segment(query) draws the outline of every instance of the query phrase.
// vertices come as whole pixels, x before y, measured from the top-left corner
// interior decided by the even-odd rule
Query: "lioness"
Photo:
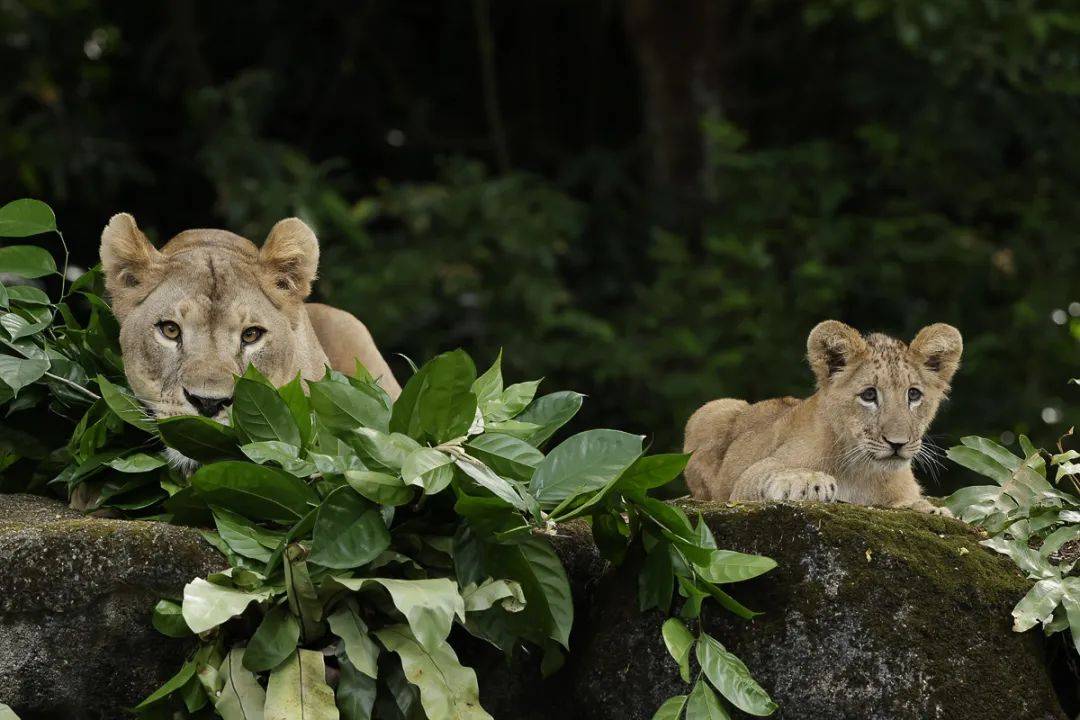
[[[935,324],[920,330],[910,345],[877,333],[864,338],[854,329],[837,321],[826,321],[814,327],[807,340],[808,360],[817,381],[818,391],[808,399],[780,398],[751,404],[737,399],[716,399],[696,411],[686,425],[684,451],[694,453],[684,473],[692,494],[698,498],[735,501],[794,500],[842,501],[860,504],[910,508],[927,513],[949,514],[926,500],[910,468],[912,459],[922,450],[924,434],[948,390],[962,353],[962,335],[948,324]]]
[[[196,413],[224,422],[232,399],[235,375],[242,374],[251,363],[275,385],[283,385],[300,373],[307,381],[322,378],[326,365],[346,373],[353,372],[358,359],[393,399],[401,389],[365,326],[351,314],[325,305],[306,303],[317,268],[320,248],[313,232],[300,220],[292,217],[276,223],[261,249],[245,238],[223,230],[193,229],[179,233],[159,250],[151,244],[128,213],[114,215],[102,233],[100,254],[108,293],[120,325],[120,341],[126,375],[133,391],[156,418]]]

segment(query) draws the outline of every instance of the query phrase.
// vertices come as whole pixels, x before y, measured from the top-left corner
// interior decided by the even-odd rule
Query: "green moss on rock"
[[[189,644],[167,638],[154,631],[150,622],[152,608],[161,596],[178,596],[189,579],[225,567],[224,560],[191,529],[158,523],[87,518],[52,500],[26,495],[0,495],[0,606],[0,701],[12,706],[23,717],[116,718],[176,671]]]
[[[775,717],[805,720],[853,718],[864,720],[1064,719],[1047,671],[1041,635],[1012,633],[1009,612],[1029,586],[1009,561],[977,545],[981,537],[968,526],[953,520],[914,513],[846,505],[800,504],[738,505],[684,502],[687,512],[702,513],[722,547],[772,556],[780,567],[761,578],[729,587],[738,600],[763,614],[748,622],[713,608],[704,615],[704,629],[741,657],[782,707]],[[686,691],[659,637],[660,613],[643,616],[636,611],[635,568],[627,568],[614,575],[592,608],[592,627],[576,660],[575,688],[580,700],[593,709],[588,718],[648,718],[665,697]]]

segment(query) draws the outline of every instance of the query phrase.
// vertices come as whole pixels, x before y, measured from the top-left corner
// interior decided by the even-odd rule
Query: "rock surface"
[[[758,579],[729,587],[733,595],[762,614],[749,623],[711,606],[704,616],[704,629],[741,657],[781,707],[774,717],[804,720],[1065,720],[1048,671],[1041,634],[1011,632],[1009,611],[1029,586],[1009,561],[977,545],[980,537],[960,522],[912,513],[838,505],[725,506],[717,503],[686,503],[687,510],[702,512],[722,547],[771,555],[780,567]],[[222,567],[221,558],[192,530],[153,523],[91,519],[41,498],[0,494],[0,701],[13,706],[24,718],[115,718],[177,670],[187,647],[155,632],[150,625],[150,610],[161,595],[177,595],[186,581]],[[539,652],[509,661],[463,633],[454,637],[464,659],[478,669],[483,705],[499,720],[647,720],[666,697],[687,692],[660,638],[661,614],[637,611],[637,569],[633,563],[613,571],[601,560],[583,523],[562,527],[555,543],[573,584],[577,615],[567,666],[546,681],[539,678]]]
[[[0,701],[13,707],[23,720],[54,718],[73,720],[124,717],[123,708],[133,706],[179,668],[187,648],[186,643],[161,636],[150,625],[151,608],[163,595],[177,595],[189,579],[222,568],[223,560],[194,530],[157,523],[88,518],[52,500],[26,495],[0,495],[0,638]]]
[[[978,534],[958,521],[913,513],[842,505],[805,504],[726,507],[719,503],[687,503],[687,510],[702,511],[720,547],[772,556],[780,566],[760,578],[730,587],[737,600],[764,614],[748,622],[712,607],[703,615],[705,630],[739,656],[781,707],[773,717],[803,720],[1060,720],[1065,718],[1047,668],[1042,635],[1012,633],[1010,611],[1029,585],[1008,560],[981,547]],[[630,567],[612,575],[592,602],[592,617],[578,620],[592,630],[579,637],[573,670],[574,696],[589,720],[648,719],[665,698],[688,691],[660,640],[661,615],[637,612],[635,574]]]

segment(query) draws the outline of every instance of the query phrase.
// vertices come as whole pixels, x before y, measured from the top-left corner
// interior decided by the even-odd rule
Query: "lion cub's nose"
[[[232,404],[234,398],[230,397],[213,398],[195,395],[184,389],[184,396],[197,410],[202,415],[211,418],[215,416],[222,410]]]
[[[882,439],[890,446],[894,454],[899,454],[900,450],[907,444],[907,440],[898,441],[883,437]]]

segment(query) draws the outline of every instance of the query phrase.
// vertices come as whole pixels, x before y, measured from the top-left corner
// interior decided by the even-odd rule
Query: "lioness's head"
[[[922,448],[924,435],[948,390],[962,353],[962,338],[957,328],[939,323],[923,328],[909,345],[881,334],[862,336],[854,329],[837,321],[827,321],[815,326],[808,338],[808,360],[817,379],[822,412],[838,437],[837,452],[843,464],[880,463],[885,466],[908,463]]]
[[[156,417],[198,413],[222,421],[232,400],[235,375],[243,374],[250,362],[276,385],[285,384],[301,370],[306,378],[317,378],[322,371],[326,355],[312,352],[303,302],[308,295],[316,273],[319,251],[316,237],[304,223],[294,217],[275,224],[261,250],[245,238],[222,230],[196,229],[179,233],[159,251],[148,241],[130,214],[114,215],[102,233],[100,253],[107,289],[120,325],[120,341],[127,377],[133,390]]]

